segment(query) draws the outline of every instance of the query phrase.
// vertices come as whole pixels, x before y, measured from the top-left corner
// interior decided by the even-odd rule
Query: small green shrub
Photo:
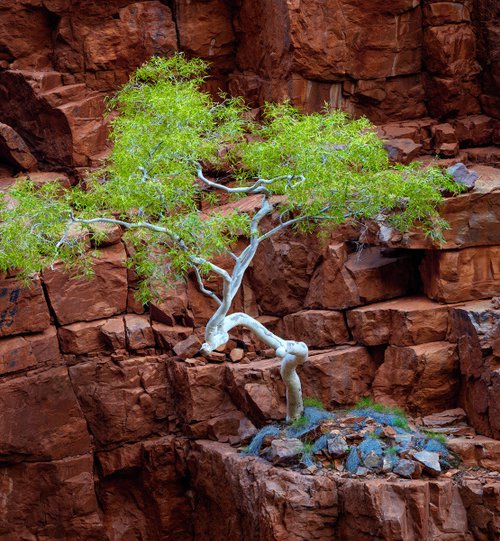
[[[435,432],[430,430],[422,429],[422,433],[426,435],[428,438],[437,440],[441,443],[446,444],[447,440],[445,436],[443,434]]]
[[[326,409],[323,403],[320,398],[314,397],[305,397],[303,401],[305,407],[313,407],[319,409],[324,410]]]

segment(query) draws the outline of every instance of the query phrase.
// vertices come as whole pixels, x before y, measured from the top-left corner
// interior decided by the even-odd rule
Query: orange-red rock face
[[[277,0],[228,2],[224,0],[174,0],[170,2],[121,0],[99,2],[32,0],[21,2],[6,0],[0,8],[0,159],[16,170],[93,167],[106,152],[106,123],[102,120],[103,98],[125,82],[132,70],[153,54],[167,55],[179,50],[211,61],[213,76],[206,86],[215,93],[219,88],[244,95],[252,104],[287,98],[308,112],[320,109],[326,103],[358,115],[365,114],[377,123],[426,117],[452,118],[483,113],[492,125],[488,139],[475,142],[475,146],[498,142],[498,129],[490,117],[499,118],[500,46],[498,27],[499,14],[494,0],[443,2],[423,0],[390,0],[380,4],[362,0]],[[462,143],[448,133],[446,142],[439,131],[434,148],[443,157],[455,157]],[[403,148],[404,160],[423,150],[414,141],[412,153]],[[480,159],[492,161],[491,153]]]
[[[125,265],[128,249],[114,229],[94,261],[95,276],[90,282],[73,280],[56,265],[27,287],[12,276],[0,276],[0,539],[151,541],[341,539],[345,541],[493,540],[498,537],[499,483],[488,479],[398,481],[347,479],[279,470],[259,460],[239,457],[228,444],[238,444],[262,425],[285,416],[284,390],[277,360],[247,332],[236,332],[226,354],[217,352],[208,360],[197,355],[212,306],[190,281],[166,292],[148,311],[133,298],[137,277]],[[36,169],[78,171],[96,164],[106,151],[106,125],[101,118],[104,95],[112,93],[148,56],[182,50],[213,62],[214,75],[206,86],[241,93],[252,103],[288,97],[307,112],[319,109],[325,102],[382,123],[380,134],[401,162],[436,152],[452,161],[499,163],[499,126],[500,40],[497,3],[493,0],[439,2],[428,0],[303,0],[213,0],[133,1],[5,0],[0,7],[0,186],[12,183],[2,172],[28,171],[35,182],[42,183],[52,176]],[[321,398],[327,407],[348,407],[365,395],[422,415],[462,406],[470,424],[481,435],[500,438],[499,309],[490,299],[499,293],[499,170],[480,165],[475,190],[443,202],[442,211],[450,226],[440,247],[417,233],[344,230],[323,244],[301,236],[277,236],[261,248],[234,304],[281,335],[306,341],[312,352],[301,373],[305,395]],[[456,438],[454,447],[468,466],[491,467],[498,459],[498,442],[482,436],[476,440]],[[352,241],[373,245],[358,251]]]

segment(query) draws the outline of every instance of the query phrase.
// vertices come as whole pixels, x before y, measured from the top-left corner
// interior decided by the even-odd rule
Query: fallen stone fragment
[[[202,345],[200,340],[193,334],[184,340],[176,344],[173,348],[176,355],[184,359],[192,357],[198,353]]]
[[[446,170],[452,176],[456,183],[467,187],[468,188],[473,188],[475,183],[479,176],[476,172],[470,170],[462,163],[457,163]]]
[[[419,477],[422,470],[422,466],[417,462],[412,460],[402,459],[400,459],[392,471],[401,477],[408,479],[414,479]]]
[[[375,451],[371,451],[364,457],[363,461],[364,465],[371,470],[380,470],[382,467],[382,457],[378,455]]]
[[[230,352],[229,356],[232,362],[238,362],[242,360],[244,356],[245,353],[243,349],[239,348],[235,348],[230,351]]]
[[[466,415],[465,411],[461,408],[456,408],[433,414],[429,415],[422,418],[422,422],[424,426],[429,427],[443,427],[458,424],[466,421]]]
[[[327,449],[330,456],[334,458],[338,458],[346,455],[349,448],[346,441],[342,436],[338,435],[334,435],[328,438],[327,443]]]
[[[441,467],[439,461],[439,455],[437,452],[423,451],[418,452],[413,452],[412,454],[413,458],[423,465],[425,471],[430,474],[434,476],[438,476],[441,472]]]
[[[291,438],[287,439],[283,438],[277,438],[272,441],[268,453],[268,458],[274,465],[288,465],[298,460],[302,453],[303,443],[298,438]]]

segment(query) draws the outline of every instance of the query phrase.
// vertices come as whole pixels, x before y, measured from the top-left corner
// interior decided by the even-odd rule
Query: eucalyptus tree
[[[108,105],[113,112],[111,135],[113,150],[106,164],[75,188],[64,191],[57,182],[38,187],[29,181],[20,182],[4,195],[0,208],[0,269],[17,268],[26,278],[59,260],[88,272],[88,239],[81,231],[89,233],[98,245],[105,233],[94,224],[107,223],[121,226],[135,250],[131,261],[142,280],[138,294],[144,302],[154,294],[158,280],[169,283],[194,272],[201,291],[216,301],[218,307],[206,326],[204,350],[209,353],[225,344],[233,327],[245,326],[277,353],[287,394],[287,420],[301,416],[303,409],[300,380],[296,368],[308,358],[307,344],[279,337],[246,313],[229,313],[244,275],[261,244],[286,227],[320,235],[346,221],[373,219],[403,231],[416,226],[437,237],[444,224],[436,211],[444,190],[454,191],[453,182],[437,168],[391,165],[372,125],[364,118],[353,120],[337,110],[303,115],[287,103],[265,105],[260,122],[254,121],[241,98],[222,96],[217,101],[201,90],[208,68],[201,60],[187,60],[180,54],[169,59],[155,58],[140,67]],[[210,274],[218,275],[223,284],[221,297],[204,285]],[[234,203],[224,212],[218,211],[219,196]],[[226,253],[232,263],[223,267],[213,262]],[[258,204],[247,205],[249,196]],[[241,239],[246,238],[246,246],[241,250]]]

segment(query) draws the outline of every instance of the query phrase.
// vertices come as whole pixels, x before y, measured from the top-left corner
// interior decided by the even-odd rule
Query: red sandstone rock
[[[0,419],[0,432],[2,436],[0,443],[0,453],[1,461],[14,462],[25,460],[55,460],[70,456],[83,455],[90,451],[90,440],[85,420],[75,396],[66,367],[51,368],[40,374],[19,377],[0,383],[0,408],[2,412]]]
[[[79,355],[105,351],[107,348],[107,343],[101,329],[106,324],[108,320],[99,320],[95,321],[76,323],[58,328],[58,334],[62,353],[75,354]]]
[[[459,3],[444,1],[446,2],[436,2],[432,1],[424,5],[423,12],[425,23],[430,26],[437,26],[455,23],[470,22],[470,12],[464,1]]]
[[[122,244],[118,244],[99,251],[98,255],[94,260],[93,267],[94,275],[90,280],[76,279],[62,270],[57,264],[54,270],[47,269],[43,275],[50,303],[60,324],[68,324],[77,321],[89,321],[111,316],[125,311],[127,295],[127,274],[125,266],[126,255]]]
[[[309,239],[302,237],[289,238],[279,234],[272,237],[262,244],[252,264],[249,279],[256,296],[259,307],[265,313],[277,315],[299,311],[304,307],[304,299],[306,295],[312,270],[318,256]]]
[[[126,344],[124,320],[123,317],[116,317],[108,320],[100,327],[100,331],[102,338],[109,348],[113,350],[121,350],[126,348]]]
[[[463,437],[451,438],[447,439],[447,444],[450,450],[459,456],[464,466],[471,467],[480,467],[496,471],[500,471],[500,441],[482,436],[477,436],[471,439]]]
[[[193,486],[198,495],[194,515],[194,537],[213,541],[257,539],[277,541],[311,539],[325,541],[333,539],[369,541],[375,540],[414,541],[426,539],[468,541],[474,539],[493,539],[496,534],[495,515],[498,509],[498,483],[481,479],[464,480],[458,485],[451,479],[426,480],[346,479],[327,473],[313,476],[276,468],[267,462],[251,457],[240,457],[226,445],[210,442],[195,442],[188,456],[188,464]]]
[[[44,331],[50,324],[50,318],[47,306],[39,278],[35,278],[28,287],[16,279],[8,279],[0,280],[0,337],[10,335],[29,332]]]
[[[500,243],[500,230],[497,225],[500,220],[500,179],[499,170],[491,167],[479,165],[472,169],[480,175],[472,191],[455,197],[447,198],[441,203],[440,214],[448,223],[449,229],[443,231],[444,243],[433,246],[433,242],[421,232],[415,230],[403,235],[395,231],[385,231],[383,237],[375,226],[374,231],[364,235],[363,241],[392,246],[399,246],[417,249],[426,248],[447,249],[462,248],[474,246],[483,246]]]
[[[193,329],[191,327],[171,326],[154,322],[152,325],[153,332],[155,336],[158,347],[167,350],[172,350],[176,344],[185,340],[193,333]]]
[[[470,423],[480,433],[488,436],[499,437],[500,433],[500,418],[499,414],[500,392],[499,363],[498,358],[491,354],[491,347],[494,341],[500,337],[500,315],[499,310],[494,309],[489,301],[475,301],[463,304],[464,306],[451,309],[450,328],[450,340],[457,342],[462,376],[462,384],[461,399]]]
[[[223,68],[232,67],[233,63],[232,58],[235,38],[232,23],[232,16],[230,8],[223,0],[194,1],[186,0],[177,0],[175,12],[177,27],[177,31],[180,37],[180,48],[192,56],[204,58],[215,62],[215,68]]]
[[[258,426],[270,420],[276,420],[285,418],[285,390],[279,371],[281,362],[276,359],[265,359],[246,364],[232,364],[228,366],[226,374],[227,390],[234,404],[246,414],[248,418]]]
[[[98,454],[99,462],[102,466],[104,476],[97,488],[107,539],[122,539],[127,537],[147,539],[151,538],[192,541],[192,529],[190,493],[187,489],[185,468],[183,464],[185,443],[182,439],[170,436],[141,442]]]
[[[341,312],[322,310],[305,310],[285,316],[283,319],[285,338],[299,341],[303,341],[311,348],[321,348],[344,343],[350,340],[343,316]]]
[[[45,539],[53,541],[80,540],[107,541],[108,537],[101,521],[100,511],[95,492],[94,482],[93,459],[92,455],[87,453],[80,456],[70,457],[52,461],[31,463],[27,462],[13,466],[0,468],[2,503],[2,513],[0,517],[0,537],[5,541],[17,541],[21,539]],[[85,432],[85,426],[79,428]]]
[[[187,424],[197,421],[205,421],[223,414],[234,411],[236,408],[232,402],[225,388],[225,366],[209,364],[192,367],[181,361],[169,361],[167,367],[170,381],[175,394],[176,413],[178,412],[183,422]]]
[[[420,267],[424,290],[425,294],[432,299],[449,303],[490,297],[498,293],[500,286],[500,247],[496,246],[489,247],[477,247],[451,251],[427,251]]]
[[[340,347],[328,352],[312,355],[302,368],[300,372],[304,396],[316,397],[320,399],[327,408],[343,407],[355,404],[361,398],[370,394],[370,389],[378,366],[364,347]]]
[[[195,356],[200,351],[202,344],[201,340],[195,335],[193,334],[181,342],[177,342],[173,347],[175,354],[179,357],[185,359]]]
[[[429,71],[443,77],[451,77],[458,75],[462,77],[466,75],[469,77],[479,74],[480,67],[476,60],[475,37],[473,30],[469,25],[447,25],[445,26],[435,26],[426,28],[424,35],[424,44],[426,52],[426,66]]]
[[[349,327],[355,340],[365,345],[378,345],[388,343],[393,345],[404,346],[442,340],[446,339],[448,320],[449,306],[439,304],[424,297],[413,296],[365,306],[348,311],[347,318]]]
[[[10,126],[6,124],[0,123],[0,159],[9,163],[19,169],[26,170],[33,170],[37,165],[37,160],[31,153],[28,147],[20,135]]]
[[[388,254],[384,256],[379,248],[367,248],[358,253],[348,254],[344,244],[329,246],[324,254],[322,263],[318,266],[311,280],[306,300],[306,307],[325,309],[339,309],[401,296],[408,292],[412,284],[411,258],[407,256],[392,256]]]
[[[151,325],[149,321],[149,317],[145,316],[133,315],[129,314],[124,317],[126,337],[127,349],[135,351],[147,348],[154,347],[155,343],[155,339]]]
[[[51,327],[41,333],[13,337],[0,340],[0,375],[43,366],[60,364],[60,355],[56,329]]]
[[[483,146],[491,143],[494,129],[496,124],[494,119],[484,115],[472,115],[457,119],[454,123],[457,137],[460,142],[461,146]]]
[[[455,345],[448,342],[434,342],[408,347],[389,346],[385,353],[384,362],[377,371],[373,384],[373,395],[376,401],[399,406],[409,411],[413,414],[421,414],[425,415],[443,410],[456,403],[459,386],[458,358]]]
[[[115,362],[107,361],[88,362],[75,365],[69,369],[73,387],[98,448],[112,444],[141,440],[153,433],[168,432],[167,416],[173,413],[171,391],[165,377],[165,359],[161,357],[142,357]]]
[[[69,188],[71,184],[70,180],[67,174],[59,172],[47,172],[35,171],[28,174],[19,174],[16,178],[16,180],[23,182],[24,179],[32,181],[38,188],[50,182],[58,181],[64,188]]]
[[[302,539],[312,539],[323,541],[334,538],[334,526],[338,511],[338,498],[335,481],[327,477],[304,476],[298,472],[275,468],[267,462],[252,457],[243,459],[226,445],[210,442],[195,442],[188,458],[189,471],[198,497],[194,515],[194,539],[210,539],[214,541],[255,539],[283,541],[298,541]],[[228,521],[228,517],[235,518]]]

